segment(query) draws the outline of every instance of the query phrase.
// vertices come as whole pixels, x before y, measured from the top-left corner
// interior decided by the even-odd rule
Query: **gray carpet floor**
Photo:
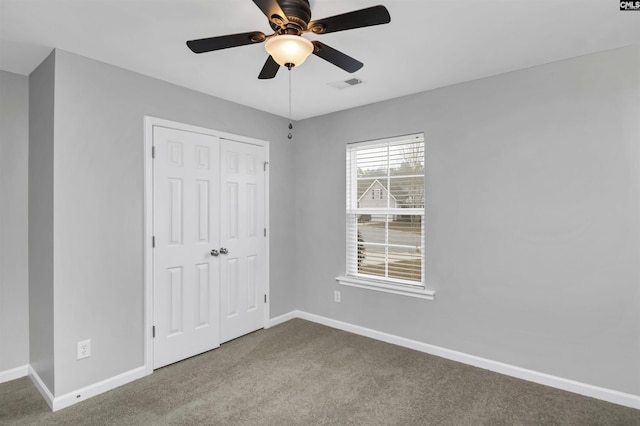
[[[266,330],[261,330],[227,343],[217,349],[158,370],[149,376],[54,413],[50,410],[28,377],[0,384],[0,424],[7,425],[370,425],[640,425],[640,411],[517,379],[297,319]]]

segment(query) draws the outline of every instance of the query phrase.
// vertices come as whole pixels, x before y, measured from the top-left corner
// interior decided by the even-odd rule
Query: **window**
[[[396,293],[421,295],[426,298],[432,298],[433,292],[424,289],[424,240],[425,172],[424,168],[425,148],[423,134],[418,134],[396,138],[349,144],[347,148],[346,223],[347,254],[346,277],[337,278],[343,284],[380,289]]]

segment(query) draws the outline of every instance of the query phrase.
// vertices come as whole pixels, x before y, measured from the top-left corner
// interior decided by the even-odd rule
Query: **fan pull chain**
[[[288,67],[289,90],[289,113],[288,111],[289,123],[288,127],[291,131],[293,128],[291,117],[291,106],[292,102],[291,85],[291,67]],[[289,131],[288,138],[288,139],[292,139],[293,137],[292,133],[290,132]]]

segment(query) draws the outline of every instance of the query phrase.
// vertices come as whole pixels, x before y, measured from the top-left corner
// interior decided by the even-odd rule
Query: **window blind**
[[[425,203],[424,180],[424,138],[422,134],[371,142],[349,144],[347,148],[347,219],[347,275],[382,280],[400,285],[422,286],[424,273],[424,207]]]

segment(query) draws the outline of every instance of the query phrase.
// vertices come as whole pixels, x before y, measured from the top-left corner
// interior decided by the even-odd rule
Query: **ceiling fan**
[[[312,53],[348,72],[352,73],[362,68],[363,63],[319,41],[309,41],[301,34],[312,33],[317,35],[389,23],[390,15],[384,6],[379,5],[322,19],[311,21],[311,9],[308,0],[252,0],[267,17],[274,33],[270,35],[257,31],[227,35],[187,41],[187,46],[195,53],[201,53],[264,42],[269,56],[258,77],[260,79],[270,79],[275,77],[280,67],[284,66],[290,69],[301,64]]]

